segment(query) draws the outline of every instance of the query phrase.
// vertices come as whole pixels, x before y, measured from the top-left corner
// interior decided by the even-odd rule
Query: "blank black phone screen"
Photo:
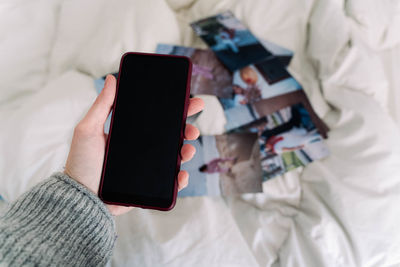
[[[122,59],[120,69],[116,99],[114,105],[108,148],[103,168],[103,179],[100,193],[103,200],[112,202],[150,206],[165,208],[170,205],[173,198],[176,175],[179,170],[178,157],[182,143],[183,121],[187,117],[184,113],[187,96],[188,75],[190,62],[186,57],[173,57],[160,55],[127,53]]]

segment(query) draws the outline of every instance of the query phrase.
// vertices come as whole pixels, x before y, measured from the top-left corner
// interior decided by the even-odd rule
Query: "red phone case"
[[[178,153],[175,174],[174,183],[173,198],[170,206],[166,208],[160,207],[135,204],[120,203],[116,202],[112,202],[104,200],[101,194],[102,193],[102,189],[106,164],[108,155],[109,147],[112,131],[112,127],[115,113],[113,112],[112,114],[110,126],[106,147],[100,184],[98,193],[99,197],[104,203],[123,206],[138,207],[148,209],[153,209],[162,211],[166,211],[170,210],[175,206],[177,197],[178,187],[177,177],[180,170],[181,157],[180,150]],[[189,102],[190,90],[191,79],[192,71],[192,63],[190,58],[184,56],[170,55],[148,53],[126,52],[121,58],[116,88],[116,92],[113,107],[113,111],[115,106],[115,105],[118,94],[118,91],[120,78],[122,63],[125,56],[131,54],[153,56],[161,57],[184,58],[189,62],[188,76],[187,80],[185,98],[184,109],[181,128],[179,145],[179,151],[181,148],[183,144],[186,121]]]

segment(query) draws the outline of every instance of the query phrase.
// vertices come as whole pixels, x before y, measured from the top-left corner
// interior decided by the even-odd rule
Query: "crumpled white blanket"
[[[397,101],[400,65],[392,56],[399,56],[400,7],[397,1],[347,0],[318,1],[240,0],[154,0],[142,1],[114,0],[62,1],[41,0],[30,3],[25,0],[13,0],[0,3],[0,84],[0,148],[0,193],[6,201],[11,201],[38,182],[63,167],[74,127],[96,97],[92,79],[117,70],[119,57],[125,51],[153,51],[158,42],[206,47],[192,32],[188,25],[191,21],[229,9],[259,37],[279,44],[296,52],[289,69],[303,86],[315,109],[331,129],[327,143],[332,153],[330,157],[266,182],[264,186],[266,193],[245,195],[236,198],[200,197],[179,199],[175,209],[167,213],[138,209],[117,219],[118,239],[111,266],[400,266],[400,235],[397,229],[400,219],[397,206],[400,196],[400,144],[398,123],[400,112]],[[204,132],[212,131],[212,125],[205,116],[198,125]]]

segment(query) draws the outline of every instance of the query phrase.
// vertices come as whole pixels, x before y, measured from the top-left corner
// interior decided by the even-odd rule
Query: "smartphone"
[[[122,56],[117,81],[117,89],[112,111],[111,123],[107,141],[99,192],[99,196],[105,203],[119,205],[161,210],[171,210],[175,205],[177,193],[177,176],[179,172],[181,159],[180,150],[183,143],[185,126],[190,92],[190,83],[192,64],[189,57],[128,52]]]

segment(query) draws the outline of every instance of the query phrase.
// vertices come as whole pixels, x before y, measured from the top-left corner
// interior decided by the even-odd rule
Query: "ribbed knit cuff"
[[[19,198],[0,219],[0,263],[5,263],[9,266],[104,266],[111,256],[116,236],[114,219],[102,201],[85,187],[63,173],[56,173]]]

